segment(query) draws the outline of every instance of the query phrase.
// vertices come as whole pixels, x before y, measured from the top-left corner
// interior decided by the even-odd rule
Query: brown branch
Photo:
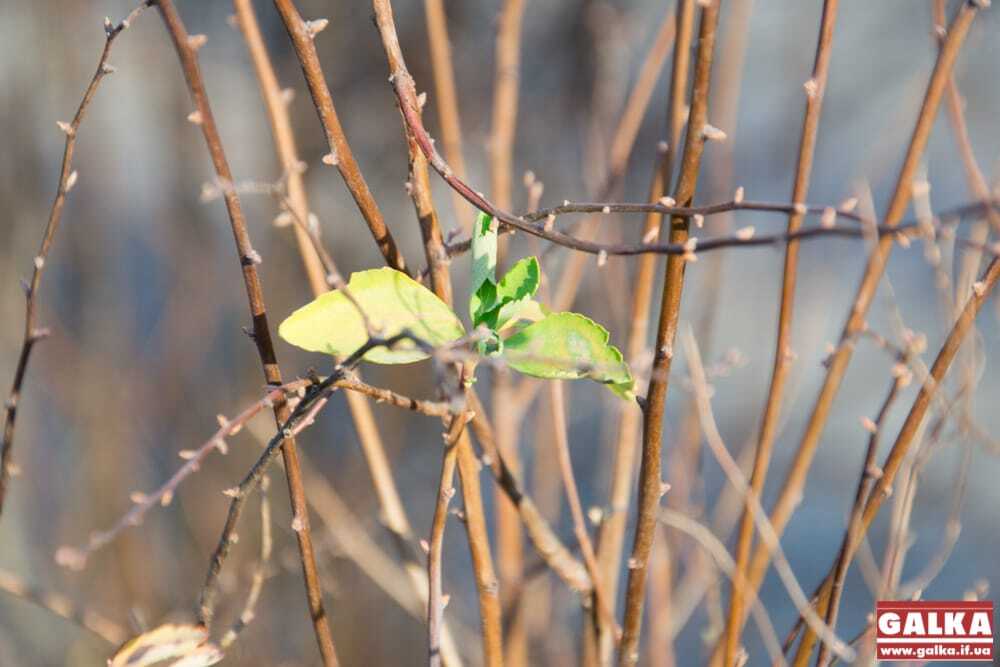
[[[435,102],[442,135],[444,152],[459,178],[465,180],[466,170],[462,149],[462,134],[450,40],[448,35],[447,20],[443,0],[425,0],[425,9],[429,48],[436,95]],[[456,192],[452,191],[452,197],[455,214],[463,228],[467,231],[471,230],[474,213]]]
[[[448,506],[455,493],[453,483],[457,460],[457,442],[466,422],[462,419],[454,418],[445,436],[445,445],[435,508],[428,545],[428,578],[429,594],[427,611],[428,619],[428,641],[429,663],[433,667],[442,666],[441,655],[442,648],[441,639],[445,603],[442,587],[442,568],[443,538],[448,516]]]
[[[522,20],[525,6],[525,0],[504,0],[500,13],[495,52],[494,88],[490,145],[491,193],[501,208],[509,208],[511,204],[511,186],[514,140],[517,120]]]
[[[324,665],[336,665],[337,660],[332,637],[327,621],[308,522],[308,512],[294,438],[287,438],[281,447],[293,513],[303,524],[296,534],[299,547],[310,616]],[[252,247],[239,199],[235,192],[227,191],[224,196],[236,245],[253,322],[254,339],[267,384],[282,385],[281,375],[271,338],[261,286],[255,263],[260,257]],[[232,183],[233,179],[208,100],[194,48],[184,25],[171,0],[158,0],[157,5],[172,40],[182,66],[191,96],[196,106],[196,112],[217,177],[223,182]],[[290,413],[286,402],[280,401],[273,406],[277,424],[287,421]],[[207,626],[211,618],[210,613],[204,620]]]
[[[252,3],[247,0],[234,0],[235,12],[246,39],[267,109],[277,152],[287,181],[287,196],[281,203],[295,221],[299,250],[313,294],[317,296],[331,287],[343,288],[343,281],[332,259],[323,247],[318,236],[318,229],[312,229],[309,223],[309,204],[300,167],[285,91],[281,90],[258,26]],[[343,379],[337,386],[354,390],[346,394],[346,399],[378,499],[385,526],[393,536],[411,586],[419,599],[427,600],[427,592],[423,564],[418,561],[412,545],[414,538],[410,522],[402,503],[370,404],[361,394],[405,408],[436,416],[447,414],[447,406],[412,399],[353,380]],[[444,657],[449,665],[461,664],[452,638],[446,628],[444,632]],[[304,235],[312,245],[311,249],[303,240]]]
[[[224,650],[234,643],[238,636],[254,618],[256,608],[263,586],[271,556],[272,548],[271,518],[270,503],[267,494],[269,483],[268,477],[264,477],[261,481],[260,508],[261,527],[260,546],[258,558],[253,572],[251,584],[243,609],[231,628],[219,641],[220,648]]]
[[[539,555],[548,567],[574,591],[589,593],[592,589],[590,578],[585,567],[565,546],[512,471],[499,451],[494,438],[494,430],[485,413],[485,409],[475,392],[469,392],[469,407],[474,416],[471,424],[473,432],[483,451],[482,461],[489,469],[497,483],[517,509],[530,539]]]
[[[69,123],[59,122],[58,126],[66,136],[64,150],[55,197],[51,207],[39,249],[33,260],[33,271],[31,281],[25,284],[26,299],[24,333],[12,384],[5,403],[2,442],[0,446],[0,514],[2,514],[11,473],[13,468],[13,449],[18,405],[27,373],[29,361],[35,345],[48,335],[48,330],[39,326],[37,319],[37,298],[49,253],[60,225],[67,195],[76,183],[79,174],[72,168],[78,131],[93,99],[104,78],[115,70],[108,61],[115,40],[139,15],[142,11],[152,4],[152,0],[147,0],[130,12],[128,16],[117,24],[105,21],[105,43],[94,74],[84,93],[73,119]]]
[[[771,378],[762,418],[750,481],[750,494],[759,498],[762,493],[771,459],[783,402],[784,390],[791,364],[791,335],[794,303],[797,281],[799,243],[792,241],[786,245],[776,341]],[[833,34],[840,0],[825,0],[823,10],[812,75],[805,85],[806,101],[795,178],[791,196],[793,204],[805,202],[808,192],[822,107],[832,50]],[[753,538],[753,523],[748,500],[744,508],[735,548],[736,571],[725,631],[723,665],[732,665],[737,648],[743,616],[744,591],[741,585],[745,581]],[[787,230],[792,234],[801,228],[804,216],[799,209],[789,215]]]
[[[642,450],[639,485],[637,526],[630,559],[622,642],[619,651],[618,662],[622,667],[638,662],[638,648],[649,563],[660,499],[664,490],[661,469],[662,424],[682,292],[687,258],[674,255],[668,258],[661,302],[652,373],[644,407]],[[707,124],[709,88],[719,14],[719,2],[711,1],[702,8],[688,127],[678,183],[673,198],[683,206],[691,205],[695,192],[706,138],[703,130]],[[686,245],[689,233],[689,219],[675,216],[670,220],[670,240],[671,244]]]
[[[324,163],[335,165],[341,175],[387,264],[391,267],[404,272],[408,269],[404,259],[383,219],[382,214],[360,170],[343,130],[327,85],[313,40],[320,27],[313,23],[308,23],[303,20],[292,0],[274,0],[275,6],[280,14],[299,60],[331,152],[324,159]]]
[[[494,54],[494,70],[491,124],[488,147],[491,196],[496,200],[500,208],[509,209],[512,203],[513,154],[517,128],[520,79],[522,23],[526,4],[525,0],[503,0],[500,8]],[[514,667],[521,667],[527,663],[527,637],[524,625],[524,608],[520,598],[524,576],[523,533],[514,507],[502,499],[502,493],[498,488],[495,493],[497,547],[500,558],[500,582],[505,592],[504,607],[509,618],[507,661]],[[507,460],[515,474],[521,474],[521,463],[518,448],[520,421],[511,411],[514,390],[513,379],[507,370],[499,369],[492,376],[492,403],[497,449]],[[506,254],[507,240],[505,236],[499,243],[498,253],[501,262]]]
[[[599,537],[598,556],[613,605],[617,599],[619,577],[636,457],[640,441],[642,412],[631,406],[623,408],[618,426],[609,502],[611,513],[602,523]],[[674,159],[686,116],[685,112],[694,21],[694,0],[680,0],[671,21],[676,34],[671,72],[667,119],[667,150],[659,152],[649,189],[649,200],[656,203],[670,186]],[[626,353],[627,360],[634,365],[646,350],[651,304],[657,261],[655,255],[642,255],[635,271]],[[661,213],[652,211],[645,214],[642,241],[657,241],[662,220]],[[600,649],[603,662],[609,663],[613,649],[610,635],[605,632],[601,638]]]
[[[465,416],[451,416],[442,472],[440,493],[444,493],[449,487],[450,468],[457,466],[461,481],[467,539],[477,584],[483,639],[484,662],[488,665],[501,665],[503,661],[502,627],[498,585],[493,563],[479,479],[479,468],[468,433],[464,428]],[[411,133],[404,118],[403,126],[408,140],[411,175],[411,191],[424,237],[426,253],[434,278],[432,282],[435,293],[446,303],[451,303],[451,282],[437,218],[430,193],[426,162],[413,142]],[[407,70],[396,32],[390,0],[373,0],[375,19],[387,58],[391,79],[395,84],[400,106],[416,110],[418,117],[420,105],[413,80]],[[432,664],[439,660],[440,606],[440,561],[436,567],[437,585],[432,580],[429,609]],[[464,387],[471,378],[475,363],[459,365],[458,379]],[[440,498],[435,514],[443,510]],[[429,575],[435,576],[434,568],[430,568]],[[441,392],[447,393],[442,383]],[[454,464],[447,459],[456,458]]]
[[[881,235],[868,262],[849,316],[842,332],[841,343],[831,357],[822,387],[814,405],[804,433],[771,514],[771,521],[780,537],[798,503],[826,421],[853,352],[852,346],[844,343],[862,328],[893,245],[892,234]],[[978,8],[973,3],[963,3],[954,21],[939,55],[925,95],[889,207],[883,221],[885,227],[898,227],[912,193],[912,181],[929,136],[946,81]],[[770,550],[761,543],[754,551],[746,579],[748,589],[758,590],[770,559]],[[717,645],[712,664],[721,665],[721,645]]]
[[[525,214],[515,224],[530,223],[525,227],[519,227],[528,233],[556,244],[586,253],[614,255],[679,254],[688,251],[693,253],[743,245],[761,245],[786,242],[827,233],[835,235],[863,236],[870,231],[885,234],[897,229],[906,229],[918,226],[920,221],[912,220],[892,226],[878,225],[876,221],[849,210],[830,207],[785,203],[730,200],[726,202],[700,206],[667,206],[662,203],[626,203],[612,202],[590,203],[570,203]],[[789,215],[796,213],[821,217],[821,228],[835,231],[802,230],[782,235],[758,236],[753,228],[745,228],[742,234],[700,238],[693,250],[657,244],[647,225],[643,238],[649,241],[639,245],[616,244],[604,245],[589,243],[574,236],[551,230],[547,221],[564,214],[573,213],[644,213],[655,216],[668,215],[692,218],[700,223],[702,217],[738,211],[768,212]],[[996,199],[986,203],[974,202],[943,211],[938,215],[940,219],[960,219],[970,215],[983,215],[988,209],[996,211]],[[468,251],[472,245],[470,239],[462,239],[448,245],[448,255],[453,257]],[[840,227],[832,224],[838,218],[860,222],[862,227]],[[530,224],[546,218],[545,224]],[[501,235],[510,229],[500,228]],[[501,215],[513,215],[501,211]]]
[[[976,317],[1000,278],[1000,258],[994,258],[974,287],[959,316],[953,325],[915,399],[882,468],[882,472],[868,496],[864,506],[857,538],[847,550],[844,567],[848,566],[885,499],[891,495],[894,481],[913,443],[922,422],[955,357],[965,342],[969,331],[973,329]],[[816,608],[818,613],[825,614],[829,605],[835,577],[841,559],[838,558],[824,580],[817,594]],[[812,641],[807,633],[803,641]]]

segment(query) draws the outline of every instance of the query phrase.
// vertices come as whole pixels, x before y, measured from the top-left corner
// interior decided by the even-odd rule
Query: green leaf
[[[479,304],[478,310],[472,313],[473,325],[486,324],[491,330],[499,330],[529,302],[538,288],[540,280],[540,268],[536,257],[526,257],[512,266],[498,284],[494,285],[490,282],[483,283],[478,292]]]
[[[621,398],[631,400],[634,381],[620,351],[608,343],[609,334],[606,329],[583,315],[569,312],[551,314],[519,331],[504,341],[504,359],[514,368],[524,374],[540,378],[561,379],[589,378],[606,385]]]
[[[537,322],[548,315],[548,310],[538,302],[530,298],[525,298],[505,304],[499,311],[497,322],[497,331],[502,332],[509,329],[522,321]]]
[[[489,299],[495,289],[495,273],[497,261],[497,240],[498,236],[492,216],[480,211],[475,222],[472,234],[472,269],[470,290],[471,294],[469,310],[471,318],[476,321],[476,314],[482,310],[483,299]]]
[[[462,337],[465,333],[461,322],[452,310],[432,292],[403,273],[387,267],[353,273],[346,288],[364,312],[373,328],[383,337],[390,337],[407,329],[419,338],[435,346],[446,344]],[[322,295],[293,313],[279,326],[279,335],[288,342],[306,350],[325,353],[342,358],[350,355],[367,342],[369,335],[358,308],[342,291],[336,290]],[[424,359],[428,356],[411,341],[402,341],[391,349],[380,347],[368,351],[363,358],[368,361],[381,364],[406,364]]]

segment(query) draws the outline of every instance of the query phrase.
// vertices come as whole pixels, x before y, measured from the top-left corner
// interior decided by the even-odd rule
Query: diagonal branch
[[[324,665],[337,665],[337,660],[332,637],[323,605],[321,588],[308,521],[308,511],[294,436],[283,439],[281,448],[293,514],[301,523],[301,529],[296,532],[307,595],[309,613]],[[253,323],[253,337],[267,384],[280,386],[282,379],[270,333],[260,280],[256,267],[259,257],[252,246],[238,195],[232,188],[225,188],[224,197],[238,254]],[[158,0],[157,6],[177,52],[196,110],[194,118],[199,121],[217,177],[224,183],[233,183],[232,175],[208,99],[193,43],[171,0]],[[290,413],[287,403],[279,400],[274,407],[275,419],[279,426],[288,420]],[[206,625],[212,619],[205,617]]]
[[[60,225],[67,195],[76,183],[79,174],[72,168],[78,131],[93,99],[104,78],[115,70],[108,62],[114,41],[143,10],[153,4],[153,0],[146,0],[117,25],[106,19],[105,28],[106,40],[94,74],[86,89],[72,121],[68,123],[61,122],[57,125],[66,135],[65,144],[56,193],[38,252],[33,261],[34,270],[30,282],[25,284],[26,299],[24,333],[12,385],[6,400],[2,442],[0,446],[0,514],[3,510],[10,477],[13,467],[13,449],[18,405],[34,346],[48,335],[47,329],[39,328],[37,320],[37,298],[48,256]]]
[[[829,360],[828,370],[797,450],[771,513],[771,521],[780,537],[798,503],[825,424],[853,353],[853,346],[848,343],[863,327],[894,242],[893,234],[879,236],[878,243],[870,257],[841,336],[841,343]],[[941,49],[918,116],[892,198],[883,221],[885,226],[898,227],[911,197],[913,177],[927,142],[948,77],[978,9],[974,3],[965,1],[953,21],[946,40]],[[758,590],[770,562],[770,550],[762,542],[754,551],[745,581],[748,589]],[[721,646],[717,645],[712,665],[721,665]]]
[[[328,87],[325,80],[314,42],[315,34],[326,25],[304,21],[292,0],[274,0],[275,6],[280,14],[299,60],[331,152],[324,159],[324,163],[336,166],[361,213],[381,253],[390,267],[406,272],[406,263],[359,168],[341,125]]]

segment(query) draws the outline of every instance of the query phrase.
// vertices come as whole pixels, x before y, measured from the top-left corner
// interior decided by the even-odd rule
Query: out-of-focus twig
[[[466,176],[465,162],[462,150],[462,134],[453,60],[444,4],[444,0],[425,0],[425,8],[428,39],[436,96],[434,101],[441,128],[444,152],[459,178],[464,180]],[[455,214],[462,228],[467,231],[471,230],[474,213],[456,192],[452,191],[452,197]]]
[[[121,644],[128,636],[128,632],[121,626],[88,607],[78,605],[64,595],[31,586],[12,573],[0,570],[0,592],[17,599],[26,601],[57,616],[65,619],[112,645]]]
[[[115,25],[109,19],[105,21],[105,43],[94,74],[84,93],[73,119],[69,123],[60,121],[57,126],[66,136],[63,155],[56,192],[39,249],[33,260],[33,271],[31,280],[25,284],[25,318],[23,338],[11,388],[5,402],[2,441],[0,445],[0,514],[4,508],[7,489],[13,467],[13,450],[17,412],[30,358],[35,345],[48,335],[48,330],[39,326],[37,319],[37,300],[46,263],[60,225],[67,196],[78,180],[78,172],[73,169],[73,158],[75,153],[77,134],[93,99],[104,78],[115,70],[108,61],[115,40],[154,0],[145,0],[124,19]]]
[[[801,440],[771,513],[771,521],[780,537],[798,503],[827,418],[853,353],[853,346],[847,342],[863,327],[868,310],[873,300],[895,240],[895,236],[880,231],[879,240],[869,259],[841,336],[841,343],[830,358],[823,384],[816,399]],[[978,9],[976,3],[964,2],[951,25],[929,82],[892,198],[883,221],[883,226],[897,227],[901,221],[912,194],[912,181],[930,134],[947,79]],[[754,551],[745,581],[748,588],[758,591],[770,560],[770,550],[762,542]],[[713,655],[713,667],[721,665],[721,642]]]

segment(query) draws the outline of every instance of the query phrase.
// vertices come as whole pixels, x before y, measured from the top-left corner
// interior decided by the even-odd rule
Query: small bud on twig
[[[57,127],[64,133],[71,138],[75,135],[75,131],[73,127],[70,123],[63,121],[57,121]]]
[[[735,191],[733,201],[736,204],[740,204],[743,202],[745,194],[745,190],[743,186],[739,186]]]
[[[706,123],[702,129],[702,137],[708,141],[717,141],[721,142],[726,140],[727,136],[724,131],[716,127]]]
[[[203,118],[202,114],[200,110],[196,110],[187,115],[187,120],[193,124],[197,125],[201,125],[203,122]]]
[[[329,24],[329,20],[324,18],[307,21],[305,24],[306,29],[310,36],[310,37],[315,38],[315,36],[324,30]]]
[[[849,197],[842,202],[839,207],[842,210],[849,213],[853,211],[857,207],[858,201],[859,201],[857,197]]]
[[[826,207],[821,216],[820,223],[821,227],[829,229],[834,227],[836,222],[836,210],[831,207]]]
[[[74,170],[68,175],[65,186],[65,192],[67,193],[71,191],[76,184],[78,180],[78,171]]]
[[[204,34],[194,34],[188,36],[187,43],[190,49],[197,51],[207,43],[207,36]]]
[[[742,241],[749,241],[754,237],[755,233],[755,228],[752,226],[746,226],[737,230],[735,233],[736,238]]]
[[[339,162],[338,157],[335,152],[330,152],[322,157],[322,162],[329,166],[336,166]]]
[[[662,206],[667,208],[671,208],[676,206],[676,201],[673,197],[665,196],[658,199],[658,204]]]
[[[692,220],[697,228],[703,228],[704,224],[704,215],[700,214],[695,214],[692,216]]]

